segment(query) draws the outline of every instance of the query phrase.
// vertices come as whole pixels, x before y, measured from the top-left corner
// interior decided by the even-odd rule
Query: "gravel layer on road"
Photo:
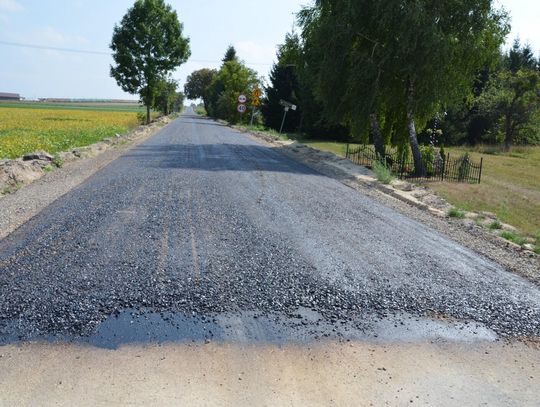
[[[436,318],[479,322],[505,337],[540,336],[540,290],[533,284],[429,228],[362,194],[226,127],[205,119],[185,115],[124,155],[62,197],[0,243],[0,338],[58,335],[91,335],[106,318],[129,309],[150,309],[160,312],[180,312],[199,316],[256,311],[294,316],[301,307],[316,311],[332,324],[362,320],[362,316],[375,314],[381,317],[399,312]]]

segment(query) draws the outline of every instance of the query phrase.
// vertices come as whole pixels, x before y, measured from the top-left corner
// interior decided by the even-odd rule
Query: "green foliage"
[[[223,59],[222,60],[223,65],[224,63],[234,61],[238,62],[239,61],[237,55],[236,49],[231,45],[229,45],[227,49]]]
[[[449,217],[454,218],[461,219],[465,218],[465,213],[459,209],[454,207],[449,210],[448,215]]]
[[[416,137],[416,127],[421,126],[443,106],[461,102],[471,90],[471,84],[480,68],[495,58],[508,30],[505,13],[494,11],[491,0],[478,1],[474,0],[439,2],[422,1],[408,2],[405,7],[401,0],[378,2],[366,0],[327,0],[316,2],[315,6],[303,10],[300,17],[308,70],[315,83],[314,95],[322,105],[325,116],[335,122],[349,123],[359,137],[371,127],[373,137],[373,115],[386,124],[384,134],[404,134],[404,128],[408,133],[417,171],[424,172],[421,154]]]
[[[461,181],[467,179],[469,175],[471,169],[471,165],[469,153],[465,153],[459,160],[458,175],[458,179]]]
[[[527,240],[521,236],[515,233],[509,231],[505,231],[501,233],[501,237],[514,243],[521,246],[527,243]]]
[[[434,147],[430,145],[428,146],[422,146],[421,149],[422,158],[424,165],[426,169],[427,175],[432,175],[434,171],[435,151]]]
[[[63,167],[64,163],[64,162],[58,153],[53,155],[52,164],[58,168],[59,168]]]
[[[492,130],[497,136],[494,141],[504,141],[507,150],[515,143],[539,143],[540,139],[538,122],[540,105],[540,72],[533,70],[520,70],[516,72],[508,71],[501,71],[492,78],[487,88],[478,99],[479,108],[483,112],[491,116],[494,124]]]
[[[372,169],[376,176],[377,180],[384,184],[390,184],[390,183],[393,179],[392,173],[391,172],[389,168],[383,163],[379,161],[374,161],[373,164]]]
[[[214,80],[217,75],[218,71],[214,69],[203,68],[192,73],[187,78],[184,90],[186,97],[191,100],[202,99],[206,110],[208,110],[210,95],[210,88]]]
[[[208,114],[213,117],[226,120],[232,123],[239,122],[241,115],[237,112],[238,96],[244,93],[248,98],[248,102],[254,88],[260,84],[256,72],[246,66],[241,62],[235,59],[230,61],[224,62],[214,79],[208,90]],[[244,115],[247,121],[246,117],[250,115]]]
[[[298,130],[300,123],[302,113],[299,104],[300,84],[296,72],[296,64],[290,63],[292,47],[287,47],[287,43],[280,47],[277,56],[279,61],[274,65],[270,74],[270,86],[265,88],[266,93],[266,97],[261,110],[264,117],[264,121],[267,126],[276,130],[280,129],[284,114],[284,107],[280,104],[280,100],[285,100],[294,104],[297,106],[297,111],[289,110],[284,125],[284,131],[291,132]],[[289,33],[286,41],[293,41]]]
[[[119,25],[115,25],[111,45],[115,64],[111,68],[111,75],[123,90],[132,94],[138,94],[147,109],[147,123],[150,123],[150,109],[153,104],[156,93],[156,87],[171,72],[187,60],[190,54],[189,39],[182,35],[183,27],[179,20],[176,12],[162,0],[137,0],[133,7],[129,9]]]
[[[498,230],[502,229],[502,224],[498,221],[496,220],[489,224],[489,229],[492,230]]]
[[[155,89],[155,95],[152,106],[155,109],[159,111],[164,115],[168,115],[172,111],[174,107],[176,102],[183,103],[183,94],[177,93],[177,89],[178,85],[176,81],[169,79],[167,80],[161,80],[156,84]]]

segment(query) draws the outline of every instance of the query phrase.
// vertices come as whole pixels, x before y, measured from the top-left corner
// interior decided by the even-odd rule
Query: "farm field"
[[[145,108],[137,103],[91,102],[38,102],[22,101],[18,102],[6,101],[0,101],[0,108],[16,108],[39,109],[70,110],[81,110],[102,111],[135,112],[145,112]]]
[[[57,106],[52,107],[41,104],[39,108],[33,105],[29,107],[22,104],[15,107],[8,103],[0,103],[0,158],[16,158],[28,153],[40,150],[46,151],[50,154],[92,144],[117,133],[123,133],[138,125],[137,111],[116,111],[111,107],[93,108],[89,106],[68,109]]]

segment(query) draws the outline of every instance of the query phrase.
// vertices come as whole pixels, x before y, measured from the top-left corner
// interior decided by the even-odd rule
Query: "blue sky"
[[[195,69],[218,66],[227,46],[232,43],[237,49],[239,56],[263,76],[267,76],[275,56],[275,46],[282,42],[285,34],[293,27],[294,13],[312,0],[237,0],[233,1],[203,0],[196,1],[172,0],[170,4],[177,10],[184,27],[184,31],[191,39],[192,58],[173,75],[182,85],[187,75]],[[107,52],[114,24],[118,22],[132,4],[133,0],[0,0],[0,41],[34,44],[55,47]],[[0,44],[0,91],[19,93],[28,98],[48,97],[99,98],[134,98],[122,92],[109,76],[110,56],[95,54],[91,55],[16,47]],[[513,29],[509,41],[516,36],[531,43],[536,53],[540,52],[540,4],[529,0],[498,0],[511,13]]]

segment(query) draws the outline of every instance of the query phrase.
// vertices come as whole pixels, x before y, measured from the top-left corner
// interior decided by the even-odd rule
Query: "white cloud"
[[[23,6],[19,3],[14,0],[0,0],[0,10],[2,10],[10,12],[18,12],[24,10]]]

